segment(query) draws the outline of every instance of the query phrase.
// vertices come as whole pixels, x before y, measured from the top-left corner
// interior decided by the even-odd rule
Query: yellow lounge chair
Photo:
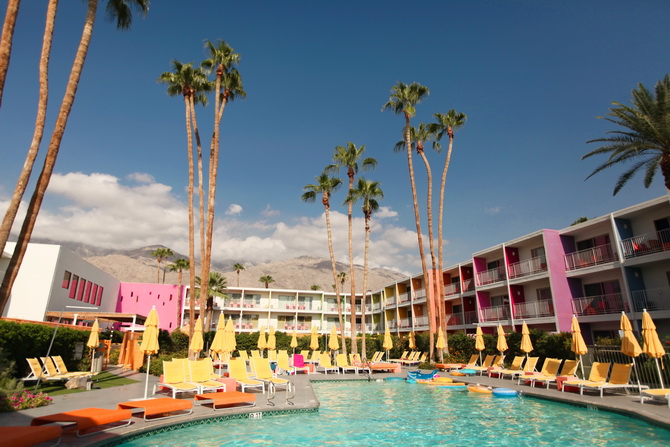
[[[270,361],[275,362],[277,361],[277,351],[273,350],[269,350],[267,359]]]
[[[611,364],[609,363],[593,362],[591,370],[589,376],[587,380],[582,380],[578,379],[566,381],[562,383],[561,391],[565,392],[564,391],[566,385],[569,386],[579,387],[581,383],[590,382],[604,382],[606,381]]]
[[[369,372],[367,373],[371,373],[371,370],[368,364],[363,362],[359,353],[353,354],[351,353],[349,354],[350,358],[350,364],[356,366],[359,370],[363,370]]]
[[[321,353],[319,360],[319,363],[314,370],[318,373],[320,368],[326,375],[330,371],[339,374],[339,368],[333,366],[331,362],[329,354],[325,353]]]
[[[289,388],[291,383],[289,380],[281,378],[276,377],[273,373],[268,360],[263,358],[255,357],[251,359],[254,364],[254,368],[257,373],[257,379],[265,383],[270,384],[275,387],[284,387]]]
[[[310,352],[312,353],[311,354],[308,360],[306,356],[304,361],[307,363],[311,363],[318,364],[321,353],[321,351],[315,350]]]
[[[488,370],[489,367],[492,367],[497,356],[493,355],[487,355],[482,363],[482,365],[478,367],[477,366],[469,367],[467,368],[469,369],[479,373],[483,375],[483,372]]]
[[[503,377],[509,375],[513,381],[513,379],[520,376],[524,373],[528,373],[536,371],[536,367],[538,360],[539,362],[539,357],[528,357],[522,369],[518,371],[513,371],[503,372]]]
[[[531,382],[535,376],[544,377],[555,376],[559,369],[561,365],[561,360],[554,358],[545,358],[542,368],[539,374],[524,373],[518,376],[518,384],[520,384],[521,380],[526,380]]]
[[[229,366],[229,376],[234,378],[241,387],[241,391],[244,392],[246,388],[261,388],[264,393],[265,391],[265,386],[264,382],[250,378],[247,372],[246,366],[244,360],[240,358],[235,358],[230,361]]]
[[[243,359],[247,365],[250,361],[250,359],[247,351],[245,350],[240,350],[239,353],[239,357]]]
[[[503,378],[505,373],[508,373],[521,371],[521,368],[525,359],[525,356],[515,356],[510,367],[506,369],[501,367],[499,368],[493,369],[489,371],[489,377],[493,374],[498,374],[500,378]]]
[[[339,370],[344,374],[348,371],[354,372],[356,375],[358,372],[358,368],[355,366],[348,363],[345,354],[338,354],[336,357],[336,365]]]
[[[185,375],[184,368],[181,362],[170,361],[172,362],[163,361],[163,380],[156,384],[153,389],[153,394],[155,394],[158,387],[166,388],[171,390],[172,398],[176,398],[176,395],[180,393],[199,392],[199,387],[192,383],[187,383]]]
[[[403,351],[403,352],[399,359],[390,359],[387,361],[395,363],[398,362],[402,362],[409,359],[408,358],[409,351]]]
[[[583,394],[584,389],[600,390],[600,397],[603,399],[604,391],[608,389],[624,389],[628,393],[628,388],[638,388],[640,394],[643,386],[638,384],[630,384],[630,376],[632,368],[632,364],[625,364],[615,363],[610,374],[609,380],[605,382],[593,382],[589,381],[583,382],[579,385],[580,389],[580,394]]]
[[[28,363],[31,371],[28,376],[20,380],[27,381],[35,381],[39,380],[54,381],[65,381],[70,379],[71,377],[67,376],[55,375],[50,375],[40,363],[37,358],[25,358]]]
[[[188,362],[189,372],[187,377],[187,381],[196,385],[199,387],[198,394],[202,394],[206,391],[214,391],[221,390],[226,391],[226,387],[223,383],[211,380],[211,367],[208,361],[202,360]]]
[[[81,372],[63,373],[59,373],[59,372],[52,358],[50,357],[40,357],[46,371],[50,377],[55,377],[59,376],[62,377],[66,377],[69,379],[77,377],[92,376],[93,374],[89,372],[85,372],[82,376]]]
[[[653,389],[641,390],[640,397],[640,401],[643,405],[646,400],[663,400],[667,401],[669,409],[670,407],[670,388],[659,388]]]
[[[71,374],[81,376],[92,376],[98,373],[93,373],[89,371],[77,371],[69,372],[61,356],[51,356],[51,360],[52,359],[57,369],[59,374],[64,375]]]
[[[308,350],[301,350],[300,353],[300,355],[302,355],[304,360],[307,360],[309,357],[310,351]]]
[[[419,358],[421,354],[420,351],[414,351],[409,354],[406,360],[402,360],[400,363],[404,364],[402,365],[407,365],[407,364],[416,362]],[[381,356],[375,360],[373,361],[381,361]]]
[[[415,360],[411,361],[407,361],[403,362],[403,365],[410,366],[417,366],[426,361],[427,357],[427,353],[423,352],[425,353],[420,354],[420,357],[415,357]]]
[[[536,382],[545,383],[548,388],[551,383],[556,382],[556,378],[559,376],[573,376],[575,373],[578,366],[579,362],[578,360],[565,360],[561,368],[560,373],[556,373],[555,375],[548,375],[534,376],[531,380],[531,386],[534,387]]]

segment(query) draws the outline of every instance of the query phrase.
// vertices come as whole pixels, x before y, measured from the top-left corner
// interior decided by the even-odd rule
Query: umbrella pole
[[[663,381],[662,373],[658,363],[658,358],[655,358],[655,362],[657,370],[658,371],[661,388],[665,388]]]
[[[585,380],[584,369],[583,362],[583,358],[581,354],[579,357],[580,366],[582,374],[582,379]]]
[[[147,399],[148,391],[148,380],[150,367],[150,363],[151,355],[148,355],[147,367],[145,383],[145,388],[144,399]]]
[[[638,390],[641,391],[641,387],[639,377],[635,360],[634,356],[632,359],[633,368],[635,372],[637,384],[638,384]]]
[[[93,370],[94,358],[95,351],[92,347],[91,350],[91,373],[93,373]]]

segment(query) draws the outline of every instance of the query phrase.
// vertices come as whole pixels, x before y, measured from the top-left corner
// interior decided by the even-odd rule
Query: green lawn
[[[102,372],[93,377],[93,387],[96,388],[102,389],[120,386],[138,382],[137,380],[129,379],[107,372]],[[65,388],[64,383],[42,383],[38,389],[38,391],[45,392],[51,396],[61,395],[73,393],[86,392],[86,389],[69,389]],[[34,384],[33,387],[26,387],[26,389],[34,389]]]

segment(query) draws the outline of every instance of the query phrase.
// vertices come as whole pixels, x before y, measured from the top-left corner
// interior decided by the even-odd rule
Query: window
[[[581,251],[585,250],[599,246],[606,245],[610,244],[609,234],[605,234],[603,235],[588,239],[577,242],[577,251]]]
[[[80,278],[78,287],[76,299],[80,301],[82,301],[84,293],[86,281],[84,278]]]
[[[104,289],[101,285],[98,289],[98,292],[96,302],[96,306],[98,306],[101,304],[103,292]]]
[[[549,301],[552,299],[551,288],[541,288],[536,290],[537,300],[540,301]]]
[[[65,271],[62,284],[62,288],[67,289],[69,288],[70,284],[71,274],[69,271]]]
[[[93,284],[93,287],[91,295],[91,303],[94,304],[96,299],[98,286],[97,284]]]
[[[86,287],[84,297],[84,302],[89,303],[91,302],[91,293],[92,283],[89,281],[86,282]]]
[[[75,299],[79,278],[77,275],[73,275],[72,278],[70,289],[69,298]]]

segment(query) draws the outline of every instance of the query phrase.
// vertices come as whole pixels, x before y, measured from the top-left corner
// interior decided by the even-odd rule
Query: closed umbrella
[[[229,358],[232,354],[236,349],[236,336],[233,322],[231,317],[229,318],[226,324],[224,335],[224,352],[228,352]]]
[[[501,324],[498,325],[497,334],[498,335],[497,342],[497,349],[500,353],[501,357],[505,354],[502,354],[508,349],[508,345],[506,340],[505,333]]]
[[[588,350],[583,338],[580,327],[577,317],[573,315],[571,324],[572,340],[571,347],[571,351],[577,356],[579,356],[579,361],[582,374],[582,378],[585,378],[583,366],[582,355],[586,354]]]
[[[388,360],[389,357],[389,350],[393,347],[392,340],[389,328],[387,324],[386,328],[382,346],[386,351],[386,356]]]
[[[293,350],[293,354],[295,354],[295,349],[298,345],[297,338],[297,334],[295,330],[293,330],[291,339],[290,346]]]
[[[440,330],[439,329],[438,334],[436,345],[435,345],[438,350],[443,350],[445,347],[445,342],[442,330]]]
[[[223,313],[220,313],[216,332],[210,348],[211,351],[217,354],[218,359],[219,371],[220,372],[222,364],[221,354],[225,352],[225,317]]]
[[[203,327],[201,318],[200,317],[196,320],[194,332],[189,345],[189,350],[195,353],[195,358],[199,358],[199,354],[202,350],[204,346],[203,336],[202,331],[203,333]]]
[[[483,338],[483,333],[481,329],[481,327],[477,326],[476,330],[475,345],[475,349],[479,351],[479,359],[480,365],[482,364],[481,353],[485,348],[485,346]]]
[[[416,349],[416,346],[415,335],[414,331],[411,331],[409,337],[409,349],[412,350]]]
[[[318,330],[316,326],[314,326],[313,325],[311,333],[310,348],[312,351],[319,349],[318,334]]]
[[[522,325],[522,337],[520,347],[521,351],[525,352],[528,360],[528,354],[533,350],[533,346],[530,338],[530,334],[529,330],[525,321],[524,321]]]
[[[276,349],[276,338],[274,326],[270,326],[269,334],[267,342],[267,349],[273,351]]]
[[[636,377],[638,376],[636,367],[635,366],[635,358],[639,356],[642,351],[637,340],[634,335],[632,326],[626,314],[622,311],[620,322],[620,328],[622,332],[622,341],[621,352],[633,358],[633,366],[635,367]],[[638,379],[638,386],[639,384],[639,377]]]
[[[665,350],[660,341],[655,325],[648,312],[644,308],[643,312],[642,323],[642,331],[644,351],[649,356],[654,358],[660,381],[661,388],[665,388],[661,371],[659,366],[658,359],[663,357],[665,354]]]
[[[332,351],[337,351],[339,348],[339,343],[337,339],[337,330],[336,326],[333,326],[331,330],[329,339],[328,344],[329,349]]]
[[[265,326],[261,326],[260,330],[259,331],[259,335],[258,339],[257,346],[260,351],[261,357],[263,356],[263,350],[266,349],[267,345],[265,334]]]
[[[87,347],[91,348],[91,372],[93,372],[94,354],[95,350],[98,346],[100,342],[99,341],[99,324],[97,319],[95,319],[94,323],[91,330],[87,343]]]
[[[150,368],[150,362],[151,356],[157,353],[159,349],[158,336],[158,327],[159,323],[158,316],[155,306],[153,306],[145,322],[145,329],[142,341],[140,345],[140,349],[147,357],[147,366],[144,399],[147,399],[148,389],[148,379]]]

